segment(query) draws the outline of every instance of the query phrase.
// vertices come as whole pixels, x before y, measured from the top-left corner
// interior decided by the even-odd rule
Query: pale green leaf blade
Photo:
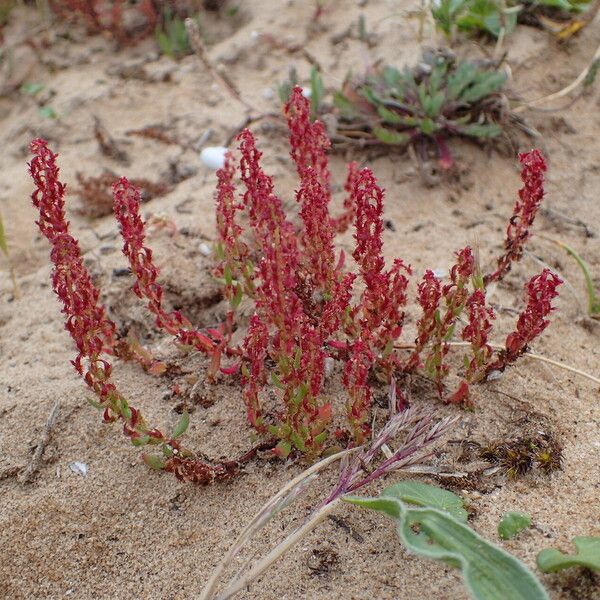
[[[573,537],[573,543],[577,549],[577,553],[573,555],[565,554],[553,548],[545,549],[538,554],[537,559],[537,564],[540,570],[546,573],[554,572],[575,566],[581,566],[596,571],[600,571],[600,537],[596,536]]]
[[[504,514],[498,526],[498,533],[501,538],[506,540],[514,537],[523,530],[529,528],[532,522],[531,516],[527,514],[515,511],[511,511]]]
[[[448,513],[459,521],[466,523],[468,514],[464,507],[463,501],[460,497],[449,491],[435,486],[416,481],[404,481],[386,488],[381,494],[382,497],[388,497],[397,498],[407,503],[420,506],[438,508]]]

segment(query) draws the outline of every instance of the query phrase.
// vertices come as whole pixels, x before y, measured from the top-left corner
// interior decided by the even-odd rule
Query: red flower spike
[[[112,368],[109,362],[100,357],[103,352],[112,352],[115,345],[115,324],[106,316],[104,307],[99,304],[99,290],[95,287],[83,262],[78,242],[69,232],[69,223],[65,220],[64,205],[65,185],[58,180],[59,170],[56,164],[57,155],[49,149],[45,140],[35,139],[30,147],[34,157],[28,167],[36,187],[32,195],[33,204],[39,210],[40,216],[38,223],[39,229],[52,245],[51,260],[54,266],[52,277],[53,288],[63,305],[62,311],[66,318],[66,327],[76,345],[78,352],[73,364],[88,386],[97,394],[104,409],[103,418],[108,422],[120,419],[135,433],[145,433],[147,427],[139,411],[129,407],[125,399],[110,381]]]
[[[247,410],[247,415],[250,425],[259,431],[264,431],[264,427],[260,405],[259,393],[265,384],[266,377],[265,360],[268,354],[269,333],[267,328],[258,315],[253,315],[250,321],[247,334],[243,344],[244,350],[249,362],[249,369],[244,376],[243,380],[245,385],[243,395]]]
[[[446,308],[442,316],[439,308],[427,316],[433,320],[428,324],[423,324],[423,334],[426,330],[433,342],[425,360],[425,368],[429,375],[434,379],[440,399],[443,395],[443,381],[447,374],[449,369],[444,360],[449,348],[447,342],[452,336],[456,321],[464,309],[468,296],[468,284],[475,271],[475,261],[471,248],[467,247],[456,253],[457,260],[450,271],[450,283],[442,287],[441,292]]]
[[[415,349],[404,367],[404,370],[411,371],[420,367],[421,363],[420,355],[436,329],[436,315],[439,311],[439,307],[441,298],[441,285],[439,280],[431,270],[427,270],[424,275],[423,279],[418,288],[417,300],[421,308],[423,314],[417,323],[417,337],[415,340]]]
[[[327,205],[328,199],[325,188],[319,180],[317,172],[311,167],[306,167],[301,183],[301,186],[297,193],[297,198],[301,206],[300,215],[303,222],[303,230],[301,234],[301,240],[303,249],[301,262],[303,283],[307,288],[307,293],[311,299],[323,294],[330,295],[335,287],[337,278],[334,245],[334,233]]]
[[[508,224],[505,245],[505,252],[497,261],[496,271],[485,276],[484,281],[487,286],[491,282],[501,280],[510,270],[513,262],[519,261],[522,256],[525,244],[531,236],[530,229],[533,224],[544,195],[544,174],[547,169],[545,159],[539,150],[535,149],[530,152],[519,154],[519,160],[522,166],[521,177],[524,185],[519,191],[519,198],[514,205],[513,214]]]
[[[469,314],[468,323],[464,328],[461,335],[463,340],[471,343],[472,357],[467,369],[465,377],[468,382],[473,383],[481,380],[484,373],[482,371],[489,362],[493,352],[492,347],[488,344],[488,339],[493,327],[492,322],[495,318],[495,314],[492,308],[486,306],[486,299],[484,291],[479,289],[474,291],[467,302],[467,306]]]
[[[359,266],[361,276],[365,284],[365,290],[361,298],[360,305],[354,314],[360,313],[361,338],[365,341],[370,338],[371,348],[389,355],[394,341],[401,335],[404,316],[403,308],[407,301],[406,291],[411,268],[397,258],[389,271],[385,271],[385,261],[382,254],[383,246],[383,206],[384,192],[377,184],[372,172],[368,169],[362,169],[355,178],[354,197],[356,201],[356,246],[353,255]],[[389,363],[388,356],[383,356],[384,362]]]
[[[124,255],[128,258],[131,270],[136,279],[133,289],[137,296],[142,299],[146,299],[149,310],[155,315],[157,326],[175,336],[180,343],[186,346],[192,346],[198,350],[207,353],[212,353],[216,347],[216,343],[205,334],[193,328],[189,320],[178,311],[166,312],[162,305],[163,289],[157,282],[159,270],[153,262],[152,250],[145,245],[145,237],[144,224],[139,213],[141,196],[138,189],[130,185],[127,179],[123,177],[113,185],[114,213],[119,224],[124,243],[122,250]]]
[[[343,377],[343,383],[348,394],[347,409],[347,416],[355,442],[359,445],[364,442],[369,432],[370,410],[372,399],[372,394],[367,382],[370,370],[374,362],[374,356],[366,343],[361,340],[357,340],[350,349],[350,356],[345,365]]]
[[[322,312],[320,316],[320,321],[318,325],[321,336],[326,340],[340,330],[340,328],[348,316],[352,294],[352,288],[357,275],[352,273],[347,273],[336,285],[332,295],[331,299],[324,303]],[[329,340],[328,344],[333,347],[334,342]]]
[[[492,320],[496,319],[493,309],[486,306],[485,290],[476,289],[469,298],[466,305],[469,313],[468,324],[464,327],[461,336],[464,341],[471,342],[471,359],[466,359],[467,366],[464,378],[456,392],[445,401],[452,403],[469,404],[469,384],[478,382],[484,378],[486,373],[486,368],[492,358],[493,350],[487,341],[492,330]]]
[[[564,282],[555,274],[546,268],[541,273],[533,277],[525,286],[527,305],[518,318],[516,330],[507,336],[504,350],[500,352],[496,360],[487,366],[486,373],[488,374],[494,371],[504,371],[506,367],[516,361],[522,354],[526,352],[530,343],[543,332],[549,324],[548,316],[553,311],[552,300],[558,296],[557,288]]]
[[[31,143],[31,150],[34,155],[29,167],[36,188],[32,195],[33,204],[40,211],[39,229],[52,245],[51,258],[54,265],[52,280],[54,290],[62,302],[68,330],[78,349],[78,354],[73,363],[89,387],[96,393],[103,408],[103,420],[108,423],[120,420],[123,425],[123,433],[138,445],[145,439],[164,445],[168,442],[160,430],[149,428],[139,410],[131,406],[110,380],[111,364],[101,357],[101,353],[113,349],[115,325],[105,314],[104,308],[98,303],[99,293],[84,265],[78,243],[69,233],[69,226],[64,213],[64,196],[65,186],[58,179],[59,170],[56,164],[56,155],[47,146],[47,141],[38,139]],[[172,471],[179,477],[201,483],[209,483],[217,479],[226,479],[234,468],[238,468],[237,462],[209,465],[192,457],[186,450],[187,457],[183,466],[168,463],[164,469]],[[196,476],[201,470],[207,476],[203,477]]]
[[[383,243],[382,235],[384,226],[382,217],[383,213],[383,206],[384,192],[377,184],[375,177],[370,169],[366,168],[359,172],[354,181],[354,196],[356,203],[355,234],[356,246],[353,255],[360,268],[361,275],[367,287],[379,286],[382,272],[385,265],[384,259],[382,255]]]
[[[224,291],[224,296],[230,303],[234,303],[238,290],[239,282],[236,286],[232,280],[243,279],[245,284],[244,292],[251,296],[253,292],[251,276],[247,271],[248,247],[241,239],[243,231],[236,221],[236,213],[244,209],[244,205],[235,202],[235,187],[233,183],[235,168],[232,162],[232,153],[226,152],[224,167],[217,171],[216,214],[216,226],[218,235],[217,254],[219,261],[213,270],[214,276],[225,280]]]
[[[313,171],[317,181],[322,188],[323,200],[326,207],[331,197],[330,186],[330,175],[328,164],[327,152],[331,146],[325,127],[320,121],[310,122],[310,101],[303,96],[302,88],[295,86],[289,99],[284,108],[284,113],[287,119],[290,136],[291,156],[295,163],[302,184],[314,176],[309,174],[309,170]]]

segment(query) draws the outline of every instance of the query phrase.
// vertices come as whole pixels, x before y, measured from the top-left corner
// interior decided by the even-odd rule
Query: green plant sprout
[[[156,28],[155,37],[158,45],[162,53],[173,59],[178,59],[191,53],[192,51],[184,21],[184,20],[173,14],[170,7],[166,6],[163,12],[163,25]]]
[[[538,567],[542,572],[547,573],[555,572],[572,567],[577,566],[583,567],[595,571],[600,571],[600,537],[596,536],[583,537],[575,537],[571,540],[577,549],[577,553],[573,555],[565,554],[553,548],[548,548],[543,550],[538,554],[536,559]]]
[[[600,319],[600,297],[596,293],[592,276],[589,265],[573,248],[558,240],[544,236],[544,238],[560,247],[569,255],[574,259],[580,268],[584,277],[585,284],[588,301],[588,316],[594,319]]]
[[[547,16],[562,20],[569,19],[571,15],[583,12],[590,6],[590,0],[439,0],[433,7],[431,12],[438,28],[453,40],[457,31],[472,34],[484,34],[497,38],[510,34],[519,22],[541,26],[544,24],[543,18]]]
[[[465,524],[438,505],[415,508],[411,506],[411,494],[404,494],[401,488],[393,485],[376,498],[348,496],[343,499],[347,502],[384,513],[396,521],[398,535],[407,548],[418,555],[443,562],[462,571],[464,582],[475,600],[548,600],[549,596],[533,573],[518,559],[486,540]],[[427,486],[432,488],[431,495],[435,497],[434,486]]]
[[[373,69],[364,77],[359,79],[348,77],[341,90],[334,93],[334,104],[339,114],[336,144],[357,143],[361,145],[389,145],[405,148],[412,145],[420,162],[427,162],[430,154],[438,158],[441,167],[448,170],[454,162],[446,140],[457,136],[481,142],[496,138],[508,129],[509,124],[519,123],[508,110],[504,92],[507,76],[496,61],[459,61],[449,50],[425,51],[421,60],[414,68],[401,70],[392,66]]]
[[[498,526],[498,533],[500,538],[506,540],[514,538],[522,531],[530,527],[532,523],[532,519],[530,515],[520,512],[512,511],[504,514]]]
[[[305,91],[305,95],[310,98],[311,112],[311,119],[314,121],[317,117],[321,109],[325,92],[325,88],[320,74],[317,68],[313,66],[310,72],[310,87]],[[277,93],[281,102],[286,104],[295,86],[299,85],[299,80],[297,71],[295,66],[291,66],[288,73],[288,78],[277,86]]]

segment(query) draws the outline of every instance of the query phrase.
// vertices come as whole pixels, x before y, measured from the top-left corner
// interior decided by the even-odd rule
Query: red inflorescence
[[[496,318],[493,309],[486,305],[485,291],[481,289],[476,289],[469,298],[466,305],[468,310],[468,323],[463,329],[461,336],[464,341],[471,342],[471,358],[468,362],[464,378],[456,392],[446,400],[450,403],[467,403],[469,398],[470,384],[480,381],[485,375],[486,368],[492,358],[493,350],[488,341],[493,326],[491,321]]]
[[[505,243],[505,252],[497,261],[496,271],[485,276],[484,280],[486,285],[492,282],[501,280],[511,269],[512,263],[518,261],[522,256],[525,244],[531,235],[530,229],[533,224],[544,195],[544,174],[547,169],[545,159],[539,150],[536,149],[519,155],[519,160],[522,166],[521,177],[524,185],[519,191],[519,198],[516,202],[513,210],[513,214],[508,225]]]
[[[441,288],[441,296],[445,304],[445,313],[438,312],[434,313],[434,323],[431,336],[432,344],[425,360],[425,369],[435,381],[439,396],[443,398],[443,382],[449,371],[449,367],[444,361],[449,349],[447,341],[451,337],[458,318],[462,312],[468,297],[468,284],[475,271],[475,263],[471,247],[467,247],[456,254],[457,259],[450,271],[450,282]]]
[[[214,341],[205,334],[193,328],[189,320],[178,311],[166,312],[162,305],[163,292],[162,287],[156,282],[159,271],[153,261],[152,250],[145,245],[145,237],[144,224],[139,213],[141,197],[139,190],[129,184],[128,180],[123,177],[113,185],[114,213],[119,225],[124,242],[123,252],[128,259],[131,270],[136,279],[133,288],[135,293],[139,298],[147,300],[149,310],[155,315],[157,325],[176,337],[181,344],[188,346],[192,346],[201,351],[209,353],[215,349],[216,345]]]
[[[54,266],[52,277],[53,288],[63,304],[63,313],[66,317],[66,327],[76,345],[78,352],[73,364],[88,385],[98,396],[106,421],[123,420],[125,434],[134,440],[146,434],[162,438],[162,434],[156,430],[148,430],[141,413],[129,405],[110,380],[112,365],[101,356],[105,352],[112,352],[115,346],[115,324],[106,315],[104,307],[99,302],[99,290],[95,287],[83,262],[78,242],[69,232],[69,224],[66,220],[64,210],[64,199],[65,185],[58,180],[59,170],[56,164],[57,155],[49,149],[45,140],[37,139],[31,143],[30,150],[35,155],[28,167],[36,187],[32,195],[33,204],[39,210],[40,216],[38,223],[40,230],[52,245],[51,260]]]
[[[244,350],[249,366],[244,369],[243,374],[245,385],[243,395],[247,410],[247,415],[250,425],[259,431],[265,431],[260,404],[259,394],[266,382],[266,373],[265,362],[268,352],[269,331],[258,315],[253,315],[250,321],[247,334],[244,341]]]
[[[285,105],[284,112],[287,119],[290,138],[291,156],[296,164],[301,183],[313,176],[308,176],[308,170],[312,169],[319,183],[322,187],[323,201],[327,206],[330,198],[330,175],[328,164],[327,152],[331,145],[324,124],[319,121],[310,122],[310,101],[304,96],[301,87],[294,87],[289,102]]]
[[[217,234],[215,275],[224,282],[224,295],[230,304],[223,324],[201,333],[178,311],[167,312],[163,306],[163,290],[157,281],[159,272],[146,241],[145,225],[140,215],[140,192],[123,177],[113,185],[114,211],[124,242],[123,249],[136,280],[133,289],[155,315],[157,325],[175,336],[179,342],[209,354],[208,380],[216,378],[222,354],[240,357],[236,363],[220,370],[224,375],[241,371],[248,422],[261,434],[275,437],[264,443],[282,457],[295,450],[315,457],[325,449],[333,407],[323,396],[327,360],[343,360],[343,383],[347,391],[346,418],[354,444],[363,444],[370,432],[372,393],[368,379],[373,371],[391,382],[396,371],[411,372],[424,367],[443,399],[445,378],[449,371],[446,358],[461,312],[468,310],[468,321],[460,336],[472,346],[460,386],[445,402],[467,403],[470,385],[484,379],[491,371],[502,370],[526,351],[529,343],[545,329],[561,280],[547,269],[527,284],[527,306],[517,321],[516,330],[507,337],[505,349],[495,356],[489,341],[494,313],[486,304],[484,282],[500,280],[522,253],[543,194],[544,159],[538,150],[521,155],[523,183],[508,231],[504,255],[498,262],[497,271],[481,280],[471,248],[459,251],[445,286],[428,270],[418,287],[417,300],[423,312],[416,325],[415,347],[406,361],[401,361],[396,342],[402,334],[411,268],[397,258],[388,269],[383,253],[384,192],[369,169],[359,169],[355,163],[349,165],[343,214],[335,220],[329,213],[330,179],[326,153],[330,145],[322,124],[310,120],[310,105],[297,87],[285,108],[290,134],[291,153],[301,181],[296,196],[299,204],[300,224],[287,217],[272,180],[263,170],[253,134],[247,129],[238,136],[243,200],[237,198],[233,181],[236,171],[231,154],[227,154],[224,167],[217,172],[216,215]],[[77,241],[70,234],[64,211],[64,186],[58,179],[56,157],[42,140],[35,140],[31,147],[34,157],[29,167],[37,188],[31,197],[40,214],[39,228],[52,244],[53,287],[62,302],[68,329],[79,350],[74,365],[99,397],[106,420],[122,420],[124,431],[135,445],[160,444],[165,458],[149,457],[147,463],[174,473],[180,479],[204,483],[230,478],[256,452],[256,448],[237,460],[210,466],[155,429],[148,428],[140,412],[129,405],[110,380],[111,366],[101,354],[116,351],[115,327],[99,303],[99,294],[84,266]],[[336,259],[334,235],[354,221],[355,258],[359,274],[345,272],[343,251]],[[245,294],[252,300],[255,309],[242,345],[232,348],[234,313]],[[365,286],[359,298],[352,302],[353,286],[358,275]],[[280,397],[280,405],[273,408],[264,390],[267,386]],[[237,220],[243,211],[249,219],[248,233]],[[349,433],[342,431],[340,439],[349,439]],[[144,353],[145,365],[152,362]]]
[[[417,301],[421,308],[422,314],[417,323],[417,336],[415,340],[415,348],[409,359],[404,367],[404,370],[411,371],[421,366],[421,353],[431,338],[436,329],[436,315],[439,311],[440,301],[442,296],[440,281],[431,270],[427,270],[421,282],[418,287]]]
[[[526,284],[525,289],[527,304],[518,319],[515,331],[509,334],[506,339],[505,348],[500,354],[496,361],[488,365],[487,373],[494,371],[502,371],[524,353],[532,341],[542,333],[549,324],[548,316],[553,311],[552,300],[558,296],[557,288],[564,282],[555,274],[546,268],[541,273],[535,276]]]
[[[347,406],[347,417],[352,430],[353,437],[357,444],[363,444],[370,430],[369,422],[372,393],[368,383],[368,377],[374,362],[374,357],[368,345],[360,339],[353,343],[350,349],[349,357],[344,368],[343,383],[348,395]]]
[[[404,316],[403,310],[407,299],[406,291],[411,270],[402,260],[396,259],[391,269],[385,271],[385,261],[382,253],[383,247],[383,206],[384,192],[378,185],[370,169],[362,169],[354,179],[355,186],[353,193],[356,205],[355,233],[356,245],[353,255],[358,264],[365,287],[360,304],[355,312],[359,317],[362,340],[369,340],[372,350],[383,351],[389,354],[390,346],[401,335]]]
[[[83,373],[82,360],[91,359],[93,368],[111,370],[107,363],[96,362],[103,351],[113,352],[115,344],[115,324],[107,318],[104,307],[99,304],[99,291],[94,285],[88,272],[83,263],[78,241],[69,234],[69,224],[66,220],[64,209],[65,185],[58,180],[59,170],[56,164],[56,155],[48,148],[46,140],[36,139],[31,144],[30,148],[34,156],[29,166],[36,188],[32,195],[33,204],[39,210],[40,218],[37,222],[39,229],[52,245],[51,258],[54,268],[52,275],[53,289],[63,303],[63,313],[67,316],[66,327],[74,341],[79,352],[74,364],[79,373]]]

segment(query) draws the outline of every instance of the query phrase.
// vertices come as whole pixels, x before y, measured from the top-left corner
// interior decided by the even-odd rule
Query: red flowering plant
[[[241,393],[250,426],[279,457],[302,453],[312,459],[340,440],[362,445],[371,431],[372,374],[391,385],[399,374],[423,371],[432,381],[444,402],[469,403],[470,386],[513,363],[545,328],[560,279],[546,269],[527,284],[527,304],[503,350],[495,353],[489,342],[494,312],[486,303],[485,283],[502,279],[512,262],[520,258],[543,193],[544,160],[538,150],[520,156],[524,185],[509,227],[505,253],[494,273],[483,278],[469,246],[458,252],[446,284],[428,270],[418,286],[416,300],[421,309],[413,345],[401,344],[411,268],[398,258],[387,265],[383,251],[384,192],[369,169],[349,165],[343,214],[335,216],[330,213],[331,181],[327,157],[329,142],[322,123],[310,121],[310,104],[296,87],[285,109],[290,135],[291,153],[300,181],[296,194],[298,214],[286,214],[271,177],[264,172],[254,136],[248,129],[239,134],[239,168],[230,153],[217,175],[215,264],[213,274],[221,282],[228,309],[223,325],[201,332],[181,312],[164,310],[158,270],[146,242],[138,192],[124,177],[114,184],[114,210],[124,242],[123,250],[135,279],[133,289],[155,316],[156,325],[173,336],[181,348],[192,348],[208,356],[208,382],[240,372],[243,389]],[[163,456],[146,457],[148,463],[174,473],[180,479],[204,483],[230,477],[256,453],[256,447],[236,461],[212,464],[180,446],[176,439],[187,428],[187,414],[171,437],[147,426],[138,410],[131,407],[112,382],[109,354],[126,355],[127,340],[117,340],[115,325],[108,318],[82,261],[77,241],[70,235],[64,212],[64,185],[59,182],[55,156],[41,139],[30,146],[35,156],[29,167],[36,186],[32,201],[40,211],[39,228],[52,244],[53,282],[78,351],[75,366],[98,396],[97,405],[104,410],[105,420],[120,420],[135,446],[160,445]],[[470,346],[459,387],[454,393],[447,394],[448,355],[465,311],[466,319],[459,336]],[[326,393],[325,376],[329,364],[340,362],[345,393],[345,427]],[[350,225],[354,224],[354,269],[348,267],[344,252],[335,250],[335,234]],[[244,295],[254,305],[248,324],[235,314]],[[247,330],[243,342],[233,346],[232,333],[237,326]],[[234,186],[237,171],[244,189],[240,196]]]

